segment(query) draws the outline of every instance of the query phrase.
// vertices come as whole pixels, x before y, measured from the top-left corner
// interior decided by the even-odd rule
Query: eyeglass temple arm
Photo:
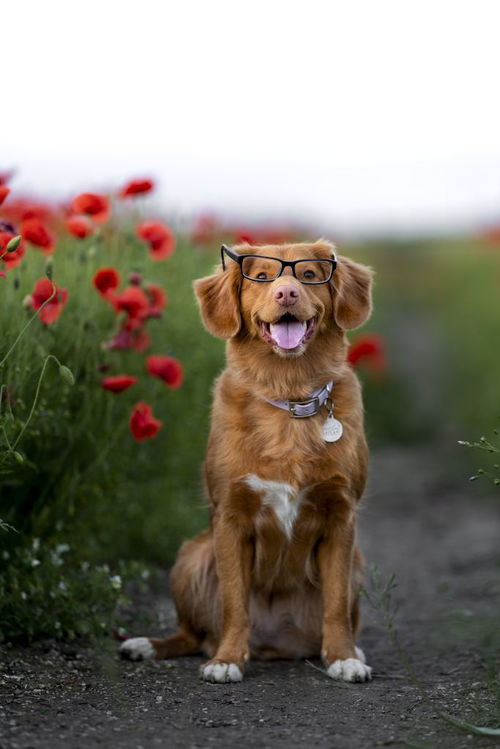
[[[237,262],[238,262],[238,255],[231,250],[227,245],[223,244],[222,243],[221,250],[221,258],[223,270],[225,271],[226,269],[224,257],[224,253],[226,253],[229,257]]]

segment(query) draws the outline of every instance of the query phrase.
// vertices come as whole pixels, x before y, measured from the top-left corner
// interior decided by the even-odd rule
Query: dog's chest
[[[280,529],[288,540],[292,539],[295,527],[301,510],[305,503],[305,491],[298,491],[289,484],[283,482],[264,480],[253,474],[247,477],[246,482],[248,486],[260,496],[261,508],[271,510],[276,521]]]

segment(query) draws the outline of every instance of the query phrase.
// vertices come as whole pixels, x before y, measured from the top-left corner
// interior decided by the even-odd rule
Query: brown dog
[[[344,331],[364,324],[370,313],[372,270],[343,257],[336,258],[333,245],[323,240],[312,243],[272,246],[223,248],[223,265],[211,276],[194,282],[205,326],[212,334],[227,339],[227,366],[215,384],[212,422],[204,473],[211,518],[210,529],[183,545],[171,574],[171,587],[179,618],[179,633],[165,639],[132,638],[122,643],[121,653],[133,659],[148,657],[167,658],[205,651],[211,658],[200,671],[204,680],[215,682],[240,681],[249,655],[261,658],[295,658],[322,654],[329,677],[360,682],[371,678],[371,671],[354,641],[359,625],[359,593],[361,581],[361,557],[356,545],[356,509],[365,485],[368,455],[363,426],[363,412],[359,382],[346,360],[347,341]]]

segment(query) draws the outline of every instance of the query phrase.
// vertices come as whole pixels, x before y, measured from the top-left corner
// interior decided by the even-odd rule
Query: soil
[[[480,497],[467,481],[456,449],[451,464],[436,445],[425,448],[388,448],[373,454],[370,487],[360,514],[361,544],[368,562],[375,563],[385,575],[395,571],[398,584],[396,596],[400,606],[396,624],[404,647],[424,685],[428,699],[409,680],[376,614],[365,601],[361,644],[373,669],[373,681],[365,684],[340,684],[325,677],[320,662],[250,662],[243,683],[229,685],[205,684],[198,679],[201,657],[137,663],[120,661],[112,638],[101,649],[49,642],[30,648],[3,648],[0,672],[0,749],[54,749],[70,747],[107,747],[133,749],[156,747],[322,747],[348,749],[364,746],[491,747],[495,740],[465,734],[444,723],[434,710],[439,708],[468,721],[487,720],[495,708],[492,695],[485,685],[485,671],[480,649],[474,641],[453,636],[451,625],[455,611],[476,612],[482,619],[498,610],[499,502]],[[166,594],[151,593],[138,601],[130,635],[159,634],[173,629],[173,610]],[[155,629],[146,633],[140,625],[140,611],[145,608],[154,614]]]

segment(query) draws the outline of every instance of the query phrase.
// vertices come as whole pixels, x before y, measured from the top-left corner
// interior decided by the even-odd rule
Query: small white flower
[[[22,599],[25,600],[27,599],[27,595],[26,592],[22,591],[20,594]]]
[[[114,590],[120,590],[122,586],[122,580],[120,575],[116,575],[109,578],[112,586]]]
[[[40,560],[36,559],[32,559],[31,564],[32,567],[36,567],[40,565],[41,564]]]
[[[67,589],[67,584],[63,581],[61,580],[58,585],[59,589],[63,591],[66,591]]]
[[[40,547],[40,540],[39,538],[35,538],[33,539],[32,548],[35,552],[36,550],[37,552]]]
[[[70,546],[68,544],[64,543],[63,543],[56,546],[56,550],[57,554],[61,554],[66,552],[70,550]]]

